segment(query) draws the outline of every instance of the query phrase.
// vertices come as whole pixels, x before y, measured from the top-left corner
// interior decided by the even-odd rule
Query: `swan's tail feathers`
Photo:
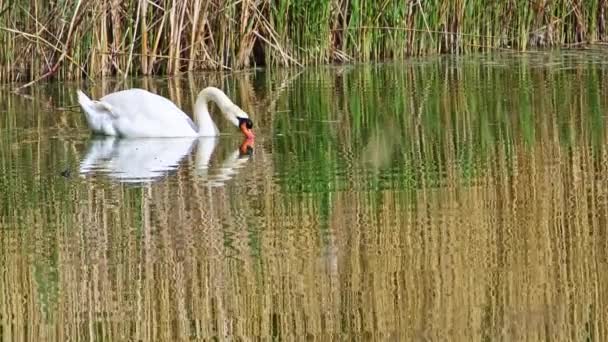
[[[107,114],[113,117],[117,117],[116,116],[112,109],[112,106],[107,103],[90,99],[85,93],[80,90],[77,90],[78,100],[79,103],[85,112],[90,115],[101,114]]]
[[[84,107],[89,105],[93,102],[92,101],[85,93],[80,90],[77,90],[78,101],[81,106]]]
[[[77,91],[78,101],[84,112],[89,127],[95,134],[115,135],[114,129],[111,123],[110,117],[115,117],[115,116],[110,105],[100,101],[91,100],[85,93],[79,90]]]

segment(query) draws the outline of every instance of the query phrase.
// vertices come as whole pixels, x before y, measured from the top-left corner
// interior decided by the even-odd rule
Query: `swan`
[[[85,114],[88,125],[93,132],[98,134],[128,138],[176,137],[219,136],[219,130],[209,115],[208,104],[211,100],[217,105],[226,119],[239,128],[248,139],[253,139],[254,135],[251,129],[253,124],[247,113],[232,102],[224,92],[214,87],[207,87],[198,94],[194,109],[194,122],[170,100],[145,90],[136,88],[110,93],[98,100],[92,100],[81,90],[77,91],[78,101]]]

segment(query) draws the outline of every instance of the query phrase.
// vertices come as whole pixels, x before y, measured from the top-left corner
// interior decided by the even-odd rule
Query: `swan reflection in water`
[[[80,164],[80,174],[84,176],[94,173],[106,175],[115,180],[126,183],[149,183],[160,179],[173,171],[177,170],[181,162],[195,149],[194,167],[196,171],[196,177],[211,186],[221,186],[228,180],[238,173],[238,169],[242,168],[253,153],[253,141],[248,139],[243,142],[240,147],[226,157],[217,171],[210,170],[210,160],[219,140],[218,138],[172,138],[150,139],[121,139],[112,137],[91,140],[87,153]]]

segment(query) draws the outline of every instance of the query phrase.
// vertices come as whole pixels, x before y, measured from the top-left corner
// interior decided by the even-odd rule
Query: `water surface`
[[[340,340],[607,340],[607,280],[608,155],[606,129],[608,66],[604,54],[591,51],[425,59],[396,64],[228,74],[206,74],[167,79],[108,80],[85,84],[40,84],[28,96],[0,93],[0,334],[4,340],[150,340],[159,341],[225,339]],[[90,137],[74,91],[81,86],[96,98],[108,92],[138,86],[167,96],[189,112],[197,92],[206,84],[221,87],[253,117],[257,136],[252,155],[234,127],[215,116],[223,135],[216,139],[153,139],[130,141]]]

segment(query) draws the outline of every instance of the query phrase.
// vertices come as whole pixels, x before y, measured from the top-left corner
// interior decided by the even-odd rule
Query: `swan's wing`
[[[99,102],[116,118],[126,118],[134,122],[140,122],[153,123],[165,130],[172,130],[178,128],[189,127],[196,133],[198,129],[190,117],[169,100],[163,97],[142,89],[129,89],[109,94],[101,98]]]

